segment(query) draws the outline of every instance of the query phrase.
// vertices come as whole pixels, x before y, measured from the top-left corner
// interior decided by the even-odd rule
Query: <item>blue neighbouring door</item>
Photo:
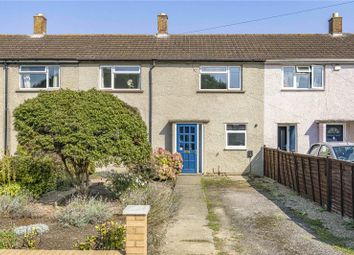
[[[197,141],[198,137],[197,132],[198,124],[177,124],[176,126],[177,130],[176,149],[183,157],[183,166],[182,173],[197,173],[198,161],[198,143]]]

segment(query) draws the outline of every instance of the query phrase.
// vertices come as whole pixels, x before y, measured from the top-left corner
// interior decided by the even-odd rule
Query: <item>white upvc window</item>
[[[236,150],[241,149],[243,150],[247,148],[247,133],[246,124],[239,124],[233,123],[235,124],[225,124],[226,142],[226,149],[234,149]]]
[[[129,89],[136,90],[140,89],[140,80],[141,70],[140,66],[118,66],[101,66],[100,71],[101,69],[100,76],[100,89],[107,89],[124,90]]]
[[[57,65],[22,65],[19,70],[20,78],[20,89],[54,89],[60,87],[60,67]]]
[[[299,66],[283,66],[283,78],[282,82],[283,84],[283,88],[287,89],[306,90],[320,90],[324,88],[324,66],[320,65],[311,65],[309,66],[303,65]]]
[[[241,90],[242,86],[242,68],[239,66],[201,66],[200,69],[200,89],[203,90]]]

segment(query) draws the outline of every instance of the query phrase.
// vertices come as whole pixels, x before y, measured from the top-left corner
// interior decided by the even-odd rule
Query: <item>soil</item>
[[[45,214],[40,217],[30,218],[18,218],[0,217],[0,230],[11,230],[16,227],[40,223],[47,224],[49,228],[49,232],[47,232],[41,236],[39,245],[38,249],[59,250],[71,250],[77,241],[81,242],[85,240],[87,236],[96,234],[95,225],[90,224],[80,228],[71,226],[65,226],[61,224],[53,217],[54,209],[50,210],[47,206],[43,206],[43,210],[45,210]],[[112,220],[116,221],[123,222],[124,218],[121,216],[115,215]],[[47,214],[51,211],[53,214],[51,215]],[[35,205],[39,208],[41,205]]]

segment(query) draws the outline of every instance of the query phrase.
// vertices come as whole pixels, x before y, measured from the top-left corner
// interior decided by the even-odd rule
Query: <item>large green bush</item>
[[[137,110],[123,102],[113,95],[93,89],[88,91],[81,91],[61,90],[53,92],[42,92],[35,98],[27,100],[14,110],[14,123],[19,144],[23,146],[34,155],[53,154],[62,160],[66,172],[75,182],[78,188],[82,191],[86,189],[88,182],[89,169],[91,164],[105,165],[112,163],[136,164],[140,164],[149,158],[151,150],[147,137],[146,126]]]
[[[37,198],[44,193],[51,191],[56,189],[56,184],[58,173],[58,167],[55,163],[51,157],[33,157],[29,155],[23,153],[12,157],[12,166],[16,174],[16,182],[20,185],[25,189],[31,192],[32,195]]]

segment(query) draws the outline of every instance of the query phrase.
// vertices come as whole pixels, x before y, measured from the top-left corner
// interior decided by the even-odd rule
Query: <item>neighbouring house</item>
[[[337,33],[337,29],[326,35],[270,35],[266,34],[192,35],[178,35],[168,34],[168,16],[162,12],[158,17],[158,31],[156,35],[57,35],[47,34],[47,19],[41,14],[34,16],[34,33],[30,35],[0,35],[0,63],[5,68],[0,74],[0,84],[4,85],[1,96],[0,112],[3,123],[1,131],[1,149],[14,153],[17,145],[13,122],[12,111],[25,100],[35,96],[42,90],[52,91],[61,88],[84,90],[94,88],[111,93],[138,109],[147,125],[152,146],[180,152],[184,160],[183,173],[225,172],[233,174],[253,173],[262,174],[262,145],[277,146],[278,132],[286,132],[289,142],[295,136],[295,149],[300,148],[299,144],[308,136],[307,130],[313,125],[318,127],[310,132],[326,132],[334,124],[353,119],[348,104],[342,102],[351,96],[349,83],[353,80],[354,46],[354,35]],[[317,106],[316,112],[323,113],[331,106],[344,111],[337,115],[335,109],[328,115],[314,114],[311,109]],[[327,69],[340,68],[332,76]],[[339,84],[335,74],[345,78]],[[311,85],[305,88],[309,78]],[[346,128],[346,137],[351,137]],[[285,145],[291,149],[293,145]],[[345,128],[350,127],[349,121]]]
[[[265,85],[264,102],[265,120],[264,124],[265,144],[270,147],[303,153],[307,152],[311,144],[319,142],[354,142],[354,106],[353,102],[354,92],[354,35],[342,33],[342,18],[335,12],[329,21],[329,33],[320,35],[293,35],[287,43],[300,44],[295,52],[292,47],[288,47],[288,53],[281,57],[271,56],[265,61],[264,72]],[[280,35],[278,40],[283,40]]]

